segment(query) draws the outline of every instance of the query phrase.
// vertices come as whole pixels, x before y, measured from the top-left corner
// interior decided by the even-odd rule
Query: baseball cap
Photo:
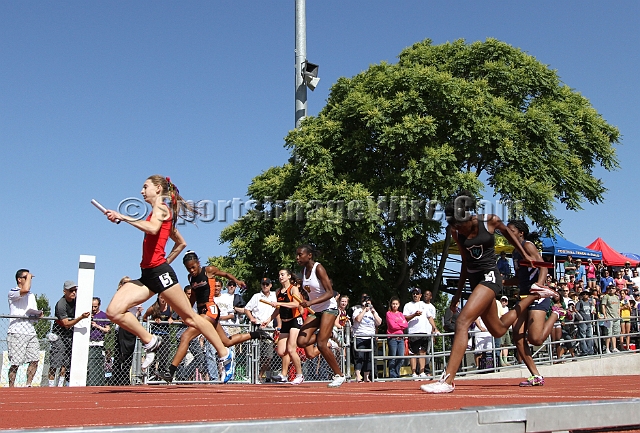
[[[261,283],[261,285],[267,285],[272,284],[272,281],[268,278],[264,277],[266,278],[262,278]]]
[[[507,296],[503,296],[499,299],[502,301],[503,300],[507,300],[508,302],[508,297]]]
[[[414,288],[411,290],[411,294],[421,294],[421,290],[418,288]]]
[[[63,288],[64,290],[68,290],[72,288],[77,287],[77,285],[74,281],[70,280],[68,280],[64,282]]]
[[[236,286],[236,284],[233,280],[229,280],[227,283],[227,286]]]

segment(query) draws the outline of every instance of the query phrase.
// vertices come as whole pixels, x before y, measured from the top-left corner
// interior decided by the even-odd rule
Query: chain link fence
[[[162,336],[163,343],[157,352],[153,363],[143,371],[142,366],[145,357],[143,346],[134,335],[106,321],[94,320],[102,326],[110,325],[110,330],[101,338],[89,343],[87,366],[87,386],[116,386],[165,383],[160,376],[161,372],[167,370],[173,359],[186,326],[179,322],[142,322],[143,326],[153,334]],[[10,382],[16,386],[62,386],[68,383],[73,338],[65,338],[51,333],[51,327],[56,318],[28,319],[35,325],[36,335],[8,333],[10,320],[27,320],[23,317],[0,315],[0,372],[0,386],[9,386]],[[269,382],[282,371],[282,362],[276,351],[276,343],[266,340],[249,340],[229,348],[234,351],[236,363],[233,383],[262,383]],[[190,341],[188,352],[176,371],[174,383],[221,383],[217,355],[213,346],[201,335]],[[329,381],[334,374],[322,356],[309,360],[302,351],[304,381]],[[341,330],[329,344],[343,371],[347,372],[349,338]],[[255,329],[254,325],[222,326],[228,336],[247,332]],[[286,372],[290,381],[296,375],[292,365]],[[273,328],[265,328],[267,332],[273,335]]]

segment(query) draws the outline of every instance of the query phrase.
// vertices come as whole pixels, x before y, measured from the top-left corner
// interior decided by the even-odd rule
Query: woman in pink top
[[[624,279],[621,271],[616,272],[616,277],[614,280],[615,283],[619,294],[622,293],[622,289],[626,289],[626,285],[627,281]]]
[[[588,259],[588,263],[586,266],[586,268],[587,286],[590,291],[596,290],[596,267],[593,263],[592,259]]]
[[[394,296],[390,299],[389,310],[386,314],[387,334],[397,335],[397,337],[388,337],[389,356],[404,356],[405,352],[404,335],[404,331],[408,326],[407,320],[401,311],[399,311],[400,302],[398,296]],[[404,360],[399,358],[390,359],[388,365],[390,378],[400,378],[400,368]]]

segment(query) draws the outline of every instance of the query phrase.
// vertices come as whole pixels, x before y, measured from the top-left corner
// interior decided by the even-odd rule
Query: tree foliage
[[[287,134],[286,145],[293,155],[285,165],[270,168],[253,179],[247,194],[259,203],[245,217],[222,231],[221,240],[231,244],[229,256],[217,258],[257,289],[257,280],[263,276],[274,277],[279,267],[293,265],[295,248],[301,243],[312,242],[323,252],[320,259],[333,279],[337,292],[357,294],[366,291],[381,302],[397,292],[406,300],[406,288],[431,275],[429,245],[441,231],[441,222],[435,218],[430,200],[445,201],[461,188],[480,193],[486,184],[494,190],[500,200],[520,203],[519,210],[541,227],[553,232],[561,223],[553,214],[555,204],[577,211],[583,202],[600,203],[606,190],[601,179],[593,175],[598,166],[610,171],[618,166],[613,145],[619,141],[619,131],[604,120],[584,97],[561,82],[557,73],[528,54],[495,39],[469,44],[462,40],[435,46],[428,39],[401,51],[397,64],[380,63],[351,78],[340,78],[332,87],[327,103],[317,117],[307,117],[300,128]],[[291,203],[305,203],[303,219]]]

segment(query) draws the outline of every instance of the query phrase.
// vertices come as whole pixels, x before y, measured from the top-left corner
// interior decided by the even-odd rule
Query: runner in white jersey
[[[328,344],[338,312],[337,304],[333,295],[332,285],[324,267],[319,263],[315,261],[315,249],[309,245],[301,245],[296,252],[297,263],[303,267],[303,289],[308,293],[309,301],[303,300],[299,305],[304,308],[312,307],[314,314],[309,314],[299,333],[297,340],[297,345],[305,349],[308,358],[313,358],[321,354],[335,374],[328,386],[333,387],[338,387],[344,383],[346,379],[342,373],[334,355]]]

